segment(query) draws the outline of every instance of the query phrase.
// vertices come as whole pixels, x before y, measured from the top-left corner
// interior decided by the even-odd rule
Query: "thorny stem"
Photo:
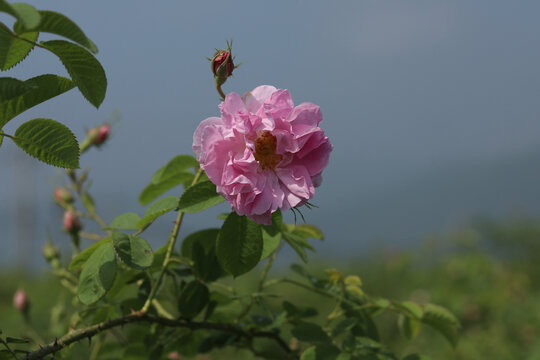
[[[245,339],[250,340],[254,338],[266,338],[275,341],[289,355],[292,351],[284,340],[280,337],[279,332],[251,330],[244,330],[231,324],[207,322],[200,322],[169,319],[162,317],[145,314],[141,312],[137,312],[121,317],[103,322],[84,328],[72,331],[60,338],[49,344],[42,346],[38,350],[28,353],[24,359],[29,360],[43,359],[47,355],[54,354],[64,348],[75,342],[92,337],[106,330],[127,324],[139,322],[156,323],[168,327],[185,328],[193,330],[204,329],[222,331],[234,334]]]
[[[165,272],[166,268],[169,263],[178,235],[180,227],[182,223],[184,212],[180,211],[179,210],[177,218],[168,243],[168,246],[163,263],[157,279],[146,301],[141,310],[142,313],[146,313],[151,305],[154,298],[160,285]],[[203,172],[202,168],[199,168],[193,180],[191,185],[196,184],[200,178]]]

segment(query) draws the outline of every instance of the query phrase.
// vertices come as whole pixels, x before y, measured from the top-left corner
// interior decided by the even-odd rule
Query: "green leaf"
[[[431,326],[437,330],[446,337],[449,342],[455,347],[457,345],[458,337],[458,329],[460,326],[459,321],[451,312],[444,308],[440,306],[432,304],[428,304],[424,307],[424,311],[421,321]]]
[[[79,167],[79,146],[75,137],[71,131],[65,125],[50,119],[38,118],[40,119],[34,119],[24,123],[16,130],[14,142],[28,154],[48,164],[59,167],[75,169]]]
[[[42,45],[59,57],[72,79],[86,99],[97,108],[101,104],[104,99],[107,87],[107,81],[105,73],[99,61],[89,52],[85,49],[75,44],[62,40],[51,40],[53,41],[41,42]]]
[[[17,79],[9,77],[0,77],[0,103],[22,95],[31,90],[36,88],[37,86],[33,85],[30,83]]]
[[[130,267],[138,270],[142,270],[151,266],[154,258],[151,247],[149,245],[143,238],[125,234],[114,230],[112,235],[114,248],[119,258]]]
[[[178,203],[178,198],[174,196],[169,196],[158,200],[149,206],[146,211],[142,219],[138,222],[137,227],[139,228],[143,228],[148,225],[152,222],[157,218],[174,209],[175,209]]]
[[[193,270],[195,276],[199,279],[205,282],[211,282],[217,280],[224,273],[220,265],[215,253],[215,245],[211,246],[208,250],[205,250],[203,246],[200,242],[195,242],[192,248]]]
[[[112,238],[105,238],[96,243],[93,244],[84,250],[74,257],[69,265],[68,269],[71,270],[75,270],[83,266],[91,255],[93,254],[96,249],[105,243],[110,242]]]
[[[38,32],[31,32],[20,35],[19,38],[15,38],[10,31],[2,26],[0,26],[0,69],[3,71],[8,70],[26,58],[26,57],[34,47],[34,44],[37,40],[38,36]]]
[[[187,172],[189,168],[198,168],[199,164],[196,159],[189,155],[178,155],[172,159],[164,166],[157,170],[152,177],[152,183],[157,184],[161,182],[170,178],[176,177],[181,174]]]
[[[221,267],[226,271],[236,277],[250,270],[257,265],[261,257],[263,244],[261,228],[251,220],[244,216],[239,216],[233,211],[224,222],[217,239],[216,250],[216,254]]]
[[[207,253],[216,243],[216,240],[218,236],[220,230],[215,228],[211,228],[195,232],[187,236],[183,241],[181,247],[181,255],[187,258],[193,259],[192,254],[192,249],[194,244],[197,243],[201,245]]]
[[[32,6],[28,4],[24,3],[13,3],[11,4],[4,0],[0,0],[0,11],[7,13],[17,18],[25,27],[30,28],[37,26],[40,22],[41,18],[39,12]]]
[[[414,339],[420,333],[422,323],[418,320],[414,318],[408,317],[404,315],[400,315],[398,318],[398,325],[401,331],[406,338],[410,340]]]
[[[112,244],[108,242],[100,245],[89,257],[84,266],[80,276],[78,288],[78,296],[81,302],[86,305],[92,304],[102,298],[113,285],[116,274],[117,267],[115,254]]]
[[[305,350],[299,360],[332,360],[336,359],[340,352],[339,348],[331,344],[322,344],[310,347]]]
[[[330,341],[328,334],[318,325],[314,323],[302,322],[292,329],[291,333],[296,338],[301,341],[310,342],[326,342]]]
[[[307,255],[305,251],[305,247],[311,250],[314,250],[304,238],[296,234],[287,232],[283,232],[283,237],[285,240],[293,249],[300,257],[304,263],[307,263]]]
[[[308,224],[306,224],[296,225],[293,231],[294,234],[297,234],[302,236],[306,238],[312,238],[320,240],[324,240],[324,236],[321,230],[316,227],[316,226]]]
[[[28,339],[20,338],[10,337],[6,337],[6,341],[7,343],[20,344],[26,344],[30,342]]]
[[[262,253],[261,256],[261,260],[265,259],[266,258],[272,254],[278,247],[280,243],[282,237],[281,232],[276,233],[273,235],[264,227],[262,227],[263,247]]]
[[[76,23],[64,15],[56,12],[44,10],[46,11],[39,11],[39,15],[41,16],[41,22],[31,27],[24,25],[19,21],[14,24],[14,30],[19,34],[30,31],[44,32],[59,35],[71,40],[85,47],[93,53],[99,52],[96,46],[84,33]]]
[[[216,192],[216,186],[210,181],[203,181],[187,188],[181,197],[178,205],[179,211],[190,213],[198,212],[220,203],[225,200],[221,195]]]
[[[29,79],[24,82],[33,88],[25,93],[4,102],[0,103],[0,128],[11,119],[34,106],[72,89],[76,85],[69,79],[57,75],[45,74]]]
[[[138,230],[139,228],[137,225],[141,219],[138,214],[129,212],[131,213],[126,213],[118,216],[112,221],[107,229],[113,229],[134,230]]]
[[[406,316],[412,317],[411,316],[418,319],[421,319],[423,315],[423,311],[421,307],[417,304],[411,301],[403,301],[401,302],[395,301],[392,303],[396,309]]]
[[[188,172],[182,172],[175,177],[171,177],[157,183],[151,183],[145,187],[139,196],[139,201],[141,205],[145,205],[152,201],[164,193],[173,188],[191,179],[193,179],[194,175]]]
[[[196,280],[193,280],[185,286],[182,292],[178,301],[178,309],[181,315],[186,318],[190,319],[194,317],[204,309],[210,298],[208,288],[203,284]]]

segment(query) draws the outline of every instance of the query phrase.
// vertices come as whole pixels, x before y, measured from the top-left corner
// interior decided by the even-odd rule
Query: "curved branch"
[[[34,351],[27,354],[25,358],[27,360],[41,359],[48,355],[54,354],[70,344],[93,336],[106,330],[130,323],[142,322],[155,323],[170,327],[176,327],[187,328],[193,330],[205,329],[222,331],[232,333],[247,339],[260,338],[267,338],[275,341],[286,353],[291,353],[292,351],[284,340],[280,337],[278,332],[253,330],[249,331],[244,330],[231,324],[222,323],[202,322],[189,321],[178,319],[172,319],[146,314],[140,311],[122,317],[110,320],[84,328],[72,331],[64,336],[45,346],[40,346],[40,349]]]

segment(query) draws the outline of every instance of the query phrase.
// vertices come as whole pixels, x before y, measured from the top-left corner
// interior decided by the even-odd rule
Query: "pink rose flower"
[[[318,126],[322,119],[319,107],[311,103],[303,103],[295,107],[289,91],[265,85],[256,88],[242,97],[235,93],[230,93],[220,105],[221,117],[212,117],[203,121],[194,133],[193,149],[202,168],[210,179],[216,186],[218,192],[224,196],[239,215],[246,215],[257,223],[267,225],[271,224],[271,214],[279,208],[284,211],[303,204],[313,197],[316,188],[322,181],[321,175],[328,162],[332,146],[322,130]]]

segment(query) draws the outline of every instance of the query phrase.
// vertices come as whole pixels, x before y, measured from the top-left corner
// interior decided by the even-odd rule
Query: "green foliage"
[[[0,102],[0,127],[4,126],[11,119],[25,111],[43,102],[70,90],[76,85],[69,79],[55,75],[48,74],[46,75],[42,75],[26,80],[25,82],[27,86],[32,87],[28,91],[16,97],[13,97],[6,101]]]
[[[220,264],[223,269],[235,277],[247,272],[257,265],[261,257],[263,244],[261,228],[251,220],[244,216],[240,216],[232,212],[225,221],[218,235],[216,246],[216,254]]]
[[[78,288],[78,297],[82,303],[88,305],[96,302],[103,297],[112,286],[116,275],[117,267],[115,253],[111,242],[104,242],[97,247],[89,257],[85,263],[81,273]]]
[[[3,71],[8,70],[16,65],[26,58],[34,46],[34,44],[37,40],[38,36],[38,32],[31,32],[23,34],[16,39],[7,28],[0,26],[0,69]]]
[[[94,56],[85,49],[75,44],[62,40],[53,40],[42,42],[41,45],[59,57],[72,79],[83,95],[89,102],[97,108],[101,104],[104,99],[107,87],[107,81],[104,70],[99,62]]]
[[[67,127],[51,119],[36,119],[25,122],[18,128],[13,139],[16,144],[28,154],[48,164],[60,167],[74,169],[79,167],[79,149],[77,141],[75,137]]]
[[[139,230],[138,224],[141,219],[139,215],[131,212],[120,215],[113,220],[109,225],[108,229],[113,229],[134,230]]]
[[[6,77],[0,77],[0,103],[1,103],[24,94],[25,93],[36,87],[36,86],[31,84],[14,78]]]
[[[196,280],[193,280],[186,285],[183,289],[178,301],[178,309],[180,313],[183,317],[191,319],[201,312],[205,307],[209,300],[209,291],[207,287],[203,284]]]
[[[169,196],[158,200],[149,206],[141,220],[137,224],[138,228],[143,228],[151,224],[154,220],[176,208],[178,203],[178,198],[174,196]]]
[[[216,186],[210,181],[204,181],[193,185],[186,189],[186,190],[182,195],[178,207],[179,211],[190,213],[199,212],[224,201],[225,200],[221,195],[216,192]]]
[[[151,183],[143,190],[139,196],[139,201],[143,206],[152,201],[167,191],[181,184],[189,184],[193,180],[194,176],[189,170],[189,168],[198,168],[198,162],[193,157],[185,155],[178,155],[154,173]]]
[[[128,266],[137,270],[142,270],[151,266],[154,258],[151,248],[147,242],[142,238],[122,233],[117,231],[113,231],[112,236],[114,248],[119,258]]]
[[[26,28],[32,28],[36,26],[40,23],[41,18],[39,12],[32,6],[28,4],[24,3],[13,3],[11,4],[4,0],[0,0],[0,11],[7,13],[13,16],[19,20]]]
[[[59,35],[71,40],[85,47],[93,53],[97,53],[98,51],[97,47],[74,22],[64,15],[53,11],[39,11],[38,14],[42,21],[35,22],[29,26],[27,22],[17,21],[14,26],[15,33],[22,34],[31,31],[40,32],[44,32]]]
[[[88,259],[99,247],[105,243],[109,243],[111,242],[111,238],[105,238],[96,243],[93,244],[75,256],[72,260],[69,265],[69,270],[75,270],[80,268],[86,263]]]

